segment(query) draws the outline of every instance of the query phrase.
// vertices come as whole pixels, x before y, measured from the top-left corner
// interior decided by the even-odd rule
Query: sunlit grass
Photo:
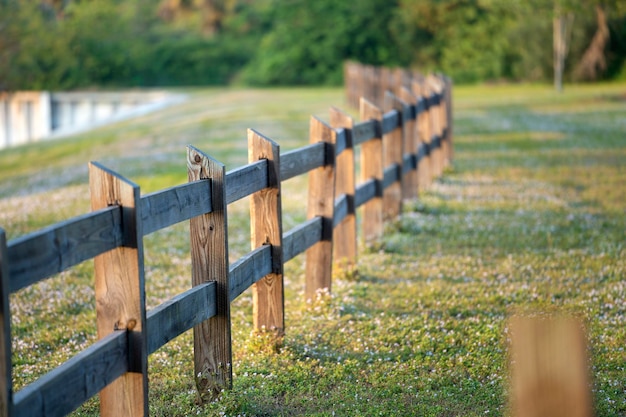
[[[191,334],[186,333],[150,356],[150,415],[160,416],[367,415],[482,416],[507,414],[507,317],[518,311],[565,311],[584,317],[589,334],[596,415],[607,416],[626,415],[626,284],[626,193],[625,85],[570,86],[560,96],[545,86],[456,87],[455,91],[455,166],[416,201],[407,202],[402,218],[388,226],[385,238],[372,248],[360,250],[358,277],[336,276],[331,294],[322,294],[311,305],[303,301],[303,256],[285,265],[286,334],[283,347],[277,354],[265,336],[252,333],[252,296],[247,291],[232,305],[235,386],[210,405],[199,406],[194,387]],[[325,119],[328,106],[344,107],[342,91],[336,89],[212,90],[189,91],[189,100],[182,105],[70,139],[0,152],[0,224],[11,238],[89,210],[86,162],[97,159],[139,184],[145,194],[186,181],[185,145],[193,144],[225,164],[227,171],[247,162],[246,130],[249,126],[277,141],[283,151],[307,144],[309,114]],[[16,391],[96,340],[92,262],[88,262],[12,296],[14,382]],[[190,286],[188,226],[181,224],[145,237],[147,308],[152,308]],[[229,206],[230,254],[233,261],[249,248],[248,204],[245,200]],[[305,218],[306,179],[295,179],[283,184],[285,232]],[[92,399],[75,415],[97,415],[97,399]]]

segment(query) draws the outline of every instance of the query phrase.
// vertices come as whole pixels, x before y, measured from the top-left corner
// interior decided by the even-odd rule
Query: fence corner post
[[[278,144],[266,137],[253,130],[248,129],[248,162],[255,162],[264,158],[268,163],[268,187],[253,194],[250,200],[251,247],[253,250],[263,245],[271,244],[272,256],[272,272],[253,285],[253,324],[255,331],[271,331],[277,339],[283,338],[284,330],[284,298],[282,242],[282,215],[280,165],[280,148]]]
[[[232,355],[229,286],[229,271],[226,198],[225,185],[225,166],[189,145],[187,153],[188,181],[207,180],[207,192],[211,194],[212,211],[192,218],[190,222],[190,231],[192,274],[192,285],[196,286],[213,280],[217,283],[216,295],[216,315],[194,327],[194,373],[200,401],[209,401],[217,397],[221,391],[232,387]]]
[[[118,416],[123,415],[148,416],[147,345],[142,224],[139,186],[95,162],[90,162],[89,167],[89,176],[92,210],[98,210],[113,205],[119,205],[122,211],[123,245],[94,257],[98,339],[118,330],[125,330],[128,334],[128,372],[106,387],[100,393],[100,408],[102,416]]]
[[[346,145],[336,158],[336,174],[335,199],[345,195],[347,206],[347,215],[340,223],[336,225],[333,234],[333,245],[335,265],[345,273],[353,273],[356,267],[357,259],[357,239],[355,205],[354,201],[355,193],[355,158],[351,132],[354,122],[352,118],[333,106],[330,110],[330,125],[336,129],[344,129]]]
[[[0,313],[1,317],[0,324],[0,355],[0,384],[0,417],[7,417],[12,415],[13,402],[12,393],[12,378],[11,349],[10,310],[9,297],[10,293],[8,260],[7,245],[5,231],[0,228]]]
[[[335,185],[335,154],[336,132],[332,128],[313,116],[310,122],[310,143],[316,143],[321,142],[325,143],[325,165],[310,172],[307,211],[307,218],[310,219],[318,216],[322,218],[322,239],[306,251],[306,267],[305,296],[306,300],[315,300],[317,293],[323,290],[331,291],[332,271],[332,244]]]

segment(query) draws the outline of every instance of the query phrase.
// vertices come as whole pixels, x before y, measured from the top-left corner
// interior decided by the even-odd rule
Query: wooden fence
[[[331,109],[330,125],[311,117],[309,146],[281,154],[277,143],[253,130],[248,131],[249,164],[225,173],[224,165],[194,147],[187,148],[188,183],[141,196],[137,185],[98,163],[88,164],[92,211],[8,242],[0,228],[1,329],[0,334],[0,416],[64,416],[99,392],[101,416],[140,416],[148,414],[147,355],[193,327],[195,372],[198,391],[210,397],[232,385],[230,303],[251,286],[254,292],[254,327],[284,334],[283,264],[306,251],[305,296],[312,299],[321,288],[330,290],[333,264],[356,266],[357,258],[356,208],[363,207],[362,237],[367,243],[382,236],[384,221],[398,217],[403,199],[416,197],[451,160],[450,83],[442,77],[407,79],[383,96],[382,108],[365,99],[360,99],[360,123],[335,108]],[[14,394],[12,387],[10,294],[94,257],[98,341],[66,362]],[[186,220],[190,220],[192,288],[147,312],[145,305],[143,236]],[[228,264],[227,205],[251,195],[251,251],[232,264]],[[281,182],[305,173],[309,174],[308,220],[283,234],[281,216]],[[360,181],[355,180],[355,148],[360,147]]]

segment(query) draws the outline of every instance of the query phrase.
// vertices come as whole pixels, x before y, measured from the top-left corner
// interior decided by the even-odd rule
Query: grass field
[[[388,227],[385,238],[374,248],[360,250],[358,279],[337,276],[332,291],[309,305],[303,301],[303,261],[300,256],[286,265],[286,335],[283,348],[276,354],[263,337],[252,333],[252,295],[246,291],[232,306],[235,387],[209,406],[196,405],[190,333],[186,333],[150,356],[150,416],[299,416],[470,416],[507,415],[507,319],[512,313],[565,311],[583,317],[588,332],[596,416],[626,416],[626,85],[567,86],[563,95],[542,86],[457,87],[454,91],[455,165],[416,201],[406,203],[402,218]],[[68,139],[0,151],[0,224],[11,238],[89,210],[87,162],[95,159],[138,183],[145,193],[186,181],[185,146],[190,143],[226,164],[227,171],[246,162],[246,128],[253,128],[279,142],[282,152],[306,144],[310,114],[326,119],[328,106],[346,107],[339,89],[227,90],[188,90],[189,100],[180,106]],[[11,296],[15,390],[19,389],[95,341],[95,307],[91,261]],[[190,278],[188,229],[185,223],[145,237],[147,300],[149,309],[189,287]],[[229,206],[230,252],[233,260],[248,250],[249,242],[246,201]],[[306,181],[300,178],[283,184],[285,231],[305,217]],[[83,416],[97,415],[97,398],[74,413]]]

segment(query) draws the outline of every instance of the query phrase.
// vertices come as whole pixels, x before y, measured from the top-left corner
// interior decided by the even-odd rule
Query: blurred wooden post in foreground
[[[558,316],[528,317],[516,317],[511,318],[510,325],[511,340],[510,353],[512,366],[511,373],[511,404],[514,417],[592,417],[592,410],[590,388],[588,380],[588,369],[586,340],[582,324],[574,318]]]

